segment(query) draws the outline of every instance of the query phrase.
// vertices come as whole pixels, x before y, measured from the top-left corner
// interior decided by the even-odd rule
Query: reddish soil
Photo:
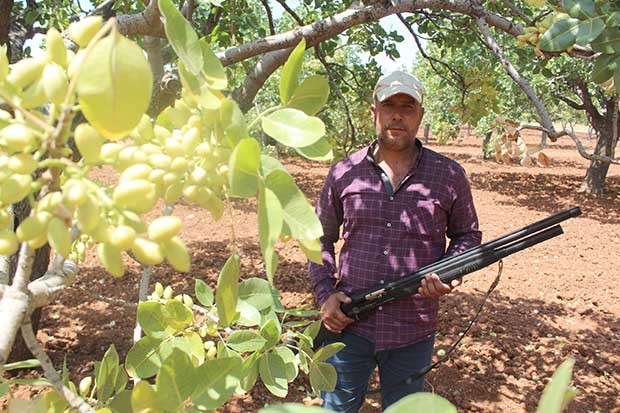
[[[620,386],[620,292],[617,287],[620,240],[620,169],[615,165],[610,168],[608,183],[612,190],[603,198],[589,198],[577,192],[589,163],[577,154],[570,140],[551,144],[545,152],[554,161],[550,167],[524,167],[481,160],[480,140],[470,137],[442,146],[431,143],[430,147],[459,161],[469,173],[485,242],[573,206],[581,206],[584,215],[561,224],[566,234],[506,258],[500,283],[489,299],[477,321],[450,358],[427,375],[427,389],[448,399],[462,412],[534,412],[543,388],[556,368],[569,357],[576,359],[572,382],[579,392],[567,412],[620,413],[618,397]],[[123,279],[112,279],[91,259],[83,266],[77,284],[63,292],[55,303],[44,308],[39,337],[59,369],[65,359],[76,380],[93,373],[93,360],[98,360],[112,343],[123,356],[131,346],[138,292],[139,269],[133,265]],[[209,214],[195,208],[179,206],[174,213],[184,218],[186,224],[182,235],[192,250],[193,268],[189,275],[182,275],[165,266],[155,268],[151,278],[151,286],[157,281],[174,286],[176,292],[192,293],[194,278],[200,278],[215,286],[217,274],[229,254],[231,219],[228,215],[215,224]],[[495,265],[467,276],[459,289],[443,299],[437,349],[447,350],[465,328],[475,313],[499,268]],[[279,246],[281,261],[275,280],[288,307],[312,303],[304,257],[293,242]],[[242,270],[245,277],[263,276],[254,203],[235,203],[234,225],[242,255]],[[311,201],[316,198],[327,169],[326,165],[291,159],[285,163]],[[254,412],[264,405],[284,401],[271,395],[259,384],[249,395],[233,399],[220,412]],[[308,396],[307,380],[300,378],[291,384],[287,401],[317,402]],[[362,412],[367,413],[380,411],[378,397],[368,396]],[[122,300],[127,304],[113,304],[101,296]],[[28,388],[21,396],[30,397],[34,391]],[[593,141],[583,141],[590,150]]]

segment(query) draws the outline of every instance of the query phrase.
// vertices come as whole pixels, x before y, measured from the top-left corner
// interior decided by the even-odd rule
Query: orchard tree
[[[414,68],[418,77],[423,80],[429,98],[426,104],[427,116],[434,133],[440,142],[457,137],[462,125],[467,125],[479,136],[484,136],[483,151],[492,133],[499,128],[500,120],[505,119],[528,123],[536,122],[537,116],[535,108],[529,104],[527,96],[497,63],[494,54],[479,42],[456,43],[443,41],[428,42],[427,47],[421,52],[419,61]],[[551,114],[553,122],[572,124],[588,122],[583,113],[570,107],[562,102],[559,88],[563,84],[553,76],[553,72],[565,73],[568,68],[562,63],[573,60],[560,58],[533,64],[529,51],[522,48],[510,50],[511,60],[521,61],[520,67],[528,68],[530,83]],[[541,132],[541,147],[546,145],[546,134]],[[569,66],[571,70],[575,71],[574,66]]]
[[[438,14],[430,21],[416,17],[407,19],[406,23],[417,24],[417,30],[427,37],[428,48],[420,52],[426,63],[417,70],[431,87],[431,91],[449,88],[454,93],[440,93],[431,105],[451,109],[447,111],[435,111],[437,131],[441,137],[454,136],[461,123],[480,125],[483,135],[497,116],[528,123],[533,120],[541,126],[522,125],[542,130],[545,138],[548,131],[539,115],[541,107],[555,116],[551,120],[565,125],[579,118],[586,120],[596,133],[597,141],[593,155],[584,152],[571,130],[550,135],[554,140],[563,133],[571,135],[577,144],[582,155],[592,161],[580,190],[597,196],[605,191],[605,178],[611,162],[618,163],[614,158],[618,139],[617,94],[614,86],[616,45],[612,28],[604,30],[604,21],[613,27],[618,12],[602,4],[595,8],[595,2],[581,4],[567,1],[561,10],[571,12],[551,14],[550,10],[524,9],[523,20],[526,25],[526,33],[516,37],[518,48],[508,46],[515,41],[511,36],[500,35],[495,46],[486,38],[471,33],[468,42],[445,34],[458,31],[467,33],[468,22],[450,15]],[[587,60],[571,58],[568,54],[557,55],[557,51],[569,49],[576,43],[588,46],[591,42],[597,53]],[[509,82],[506,71],[499,71],[494,54],[500,55],[505,65],[520,69],[511,76],[519,82]],[[538,105],[528,107],[526,98],[534,99]],[[518,90],[517,85],[526,89]]]
[[[478,42],[493,52],[496,60],[526,96],[536,116],[536,127],[548,135],[552,141],[569,134],[581,155],[592,161],[584,182],[584,191],[597,194],[602,192],[610,163],[616,163],[614,129],[616,91],[610,81],[619,76],[617,35],[618,7],[617,3],[600,0],[528,0],[524,2],[467,0],[436,1],[432,0],[350,1],[210,1],[181,1],[182,11],[200,35],[205,37],[217,52],[218,57],[231,74],[232,95],[244,113],[251,108],[258,92],[272,74],[279,69],[293,46],[303,37],[322,63],[341,107],[346,96],[336,87],[340,74],[333,63],[338,61],[336,51],[345,46],[361,47],[372,56],[382,51],[391,56],[397,56],[396,44],[404,39],[394,32],[388,33],[378,24],[378,20],[389,15],[399,15],[411,30],[413,41],[424,47],[420,38],[427,36],[429,42],[460,44]],[[117,2],[108,0],[104,2],[94,1],[99,13],[107,17],[115,14],[120,32],[137,38],[145,45],[154,75],[154,99],[149,112],[152,116],[172,102],[178,83],[174,74],[167,71],[171,55],[163,37],[164,33],[156,1]],[[594,63],[587,71],[574,77],[573,88],[579,92],[573,96],[567,96],[573,106],[585,111],[598,140],[594,153],[587,153],[572,130],[556,130],[545,99],[534,88],[530,77],[532,63],[540,69],[547,60],[561,55]],[[77,7],[69,0],[60,4],[64,11],[52,20],[49,2],[31,0],[20,4],[28,4],[29,21],[45,27],[52,21],[57,23],[67,19]],[[365,93],[368,102],[372,85],[379,72],[372,58],[369,66],[355,76],[357,83],[346,79],[348,87],[360,87],[359,95]],[[348,111],[347,141],[357,142],[354,116]],[[602,102],[594,85],[605,83],[608,88]],[[512,61],[510,51],[520,45],[524,50],[519,59]],[[333,98],[330,103],[335,110],[337,100]]]

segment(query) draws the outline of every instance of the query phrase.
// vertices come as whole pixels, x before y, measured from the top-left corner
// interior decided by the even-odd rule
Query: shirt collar
[[[373,165],[377,165],[373,155],[375,149],[378,144],[378,140],[376,139],[368,146],[365,158]],[[421,141],[416,137],[415,143],[417,150],[417,157],[413,165],[412,169],[417,168],[422,156],[423,149],[423,145]]]

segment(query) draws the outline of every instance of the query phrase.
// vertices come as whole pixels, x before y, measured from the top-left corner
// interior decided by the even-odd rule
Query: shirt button
[[[380,280],[380,284],[384,284],[384,280]]]
[[[385,225],[389,228],[391,228],[392,224],[389,222]]]
[[[392,196],[391,195],[389,199],[392,201],[394,200],[394,197]]]
[[[379,306],[378,309],[380,312],[382,310],[382,306]]]
[[[386,255],[388,255],[388,251],[386,250],[384,250],[383,254]]]

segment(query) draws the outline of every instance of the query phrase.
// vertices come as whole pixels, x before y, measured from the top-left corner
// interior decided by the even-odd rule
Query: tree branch
[[[475,17],[478,9],[476,1],[470,0],[402,0],[404,1],[376,2],[357,8],[351,8],[310,24],[299,27],[288,32],[270,36],[245,44],[229,48],[217,55],[225,67],[259,55],[265,56],[261,62],[247,78],[242,88],[234,93],[240,101],[251,102],[262,85],[279,66],[277,62],[283,63],[292,49],[302,38],[306,39],[308,47],[314,46],[329,38],[336,36],[354,26],[378,20],[389,15],[404,13],[417,13],[425,9],[445,10]],[[117,24],[121,33],[128,35],[138,34],[161,37],[165,35],[156,0],[151,0],[142,13],[117,15]],[[525,33],[523,28],[500,15],[487,12],[485,16],[486,24],[514,36]],[[592,56],[591,50],[576,48],[572,50],[571,55]],[[289,7],[285,7],[285,2],[278,0],[293,18],[295,14]]]
[[[350,111],[349,105],[342,92],[335,81],[334,74],[331,69],[326,59],[326,57],[319,44],[315,48],[315,54],[324,67],[332,89],[337,95],[343,106],[346,117],[347,130],[352,143],[355,142],[356,134],[356,130]]]
[[[613,164],[620,165],[620,159],[597,155],[588,153],[585,149],[583,145],[580,140],[574,132],[564,131],[558,136],[566,135],[570,137],[575,144],[580,155],[585,158],[589,160],[594,161],[607,162]]]
[[[125,35],[146,35],[164,38],[165,37],[165,33],[161,19],[160,20],[161,15],[157,4],[157,0],[151,0],[144,10],[142,12],[133,14],[121,14],[116,16],[117,25],[120,32]]]
[[[62,269],[57,265],[52,265],[50,269],[41,277],[33,281],[28,284],[28,293],[30,297],[30,309],[35,309],[46,305],[53,301],[57,295],[61,290],[74,283],[77,273],[77,267],[75,263],[69,260],[65,260],[62,264]],[[3,299],[10,289],[10,288],[4,285],[0,285],[0,299]]]
[[[34,250],[26,243],[22,243],[19,254],[17,268],[14,276],[12,285],[6,290],[0,301],[0,331],[3,331],[0,335],[0,371],[4,367],[12,348],[17,333],[21,326],[24,319],[29,316],[29,306],[31,298],[27,289],[27,284],[31,274],[34,257]]]
[[[576,110],[585,110],[585,105],[579,103],[574,101],[563,95],[559,94],[554,94],[553,96],[567,104],[569,106]]]
[[[574,84],[582,100],[585,112],[590,118],[593,126],[600,125],[601,122],[603,122],[603,117],[597,108],[593,101],[589,90],[582,78],[579,76],[575,78]]]
[[[261,0],[261,4],[262,3],[264,8],[267,15],[269,28],[271,34],[274,35],[276,32],[271,9],[267,0]]]
[[[0,289],[4,286],[9,284],[10,279],[9,275],[11,271],[11,257],[7,255],[0,255]],[[11,215],[11,222],[13,222],[15,218],[13,210],[13,205],[10,205],[6,211]],[[7,225],[8,229],[14,230],[14,225]],[[1,300],[1,293],[0,298]]]
[[[478,26],[482,32],[488,45],[497,56],[504,67],[513,80],[518,84],[530,99],[536,108],[541,118],[542,128],[527,126],[523,126],[520,128],[537,129],[546,132],[550,139],[555,142],[559,137],[567,135],[573,140],[581,156],[587,159],[611,163],[616,164],[620,164],[620,159],[611,158],[611,157],[587,153],[581,142],[575,133],[564,130],[558,133],[554,127],[550,116],[545,106],[540,100],[527,80],[521,77],[504,54],[501,48],[493,38],[486,23],[485,16],[482,12],[476,20]],[[577,86],[582,90],[582,97],[586,106],[592,103],[586,86],[582,81],[578,81]],[[595,115],[587,111],[591,116]]]
[[[515,6],[511,1],[507,0],[502,0],[502,2],[513,14],[521,19],[528,25],[532,24],[532,20],[522,12],[522,10]]]
[[[454,70],[451,66],[440,60],[428,55],[424,50],[416,34],[411,27],[411,26],[407,21],[401,14],[397,14],[397,16],[401,22],[409,32],[412,36],[422,57],[428,61],[431,67],[437,75],[443,79],[449,84],[458,89],[463,89],[456,84],[456,83],[452,81],[452,78],[443,75],[441,71],[437,68],[435,64],[440,64],[445,69],[452,73],[455,78],[459,79],[460,83],[463,84],[463,78],[460,73]]]
[[[303,20],[296,14],[294,10],[290,8],[286,2],[287,1],[281,0],[276,0],[285,10],[300,26],[304,24]]]
[[[1,255],[3,256],[0,256],[0,289],[1,289],[6,285],[8,285],[9,281],[10,263],[10,257],[5,255]],[[0,291],[0,299],[2,295],[2,294],[1,290]]]
[[[342,33],[353,26],[375,21],[387,16],[400,13],[417,13],[424,9],[436,9],[456,12],[467,15],[474,15],[474,3],[469,0],[416,0],[410,1],[392,2],[394,6],[384,2],[346,10],[310,24],[301,26],[288,32],[266,37],[250,43],[230,48],[217,54],[223,65],[228,66],[258,55],[265,55],[246,79],[243,86],[234,93],[242,109],[250,106],[257,92],[273,72],[285,61],[293,47],[297,45],[302,38],[306,39],[308,47],[314,46],[326,40]],[[513,35],[524,34],[523,28],[498,15],[488,14],[486,18],[488,24]]]
[[[51,360],[36,338],[31,324],[28,317],[27,321],[21,327],[22,335],[28,348],[41,364],[45,376],[51,383],[58,392],[68,402],[71,407],[75,409],[80,413],[95,413],[95,409],[86,403],[81,397],[74,393],[67,387],[63,383],[62,377],[55,369]]]
[[[273,72],[285,62],[289,55],[292,49],[280,50],[268,53],[257,63],[252,71],[246,75],[243,84],[233,92],[233,96],[238,103],[241,110],[245,112],[250,109],[254,98],[262,86]]]
[[[528,81],[520,75],[520,73],[516,70],[492,35],[487,24],[485,15],[481,14],[476,20],[477,25],[483,34],[487,45],[494,52],[509,75],[519,86],[523,90],[535,107],[540,117],[540,121],[552,141],[557,141],[558,135],[554,128],[551,118],[546,108]]]

